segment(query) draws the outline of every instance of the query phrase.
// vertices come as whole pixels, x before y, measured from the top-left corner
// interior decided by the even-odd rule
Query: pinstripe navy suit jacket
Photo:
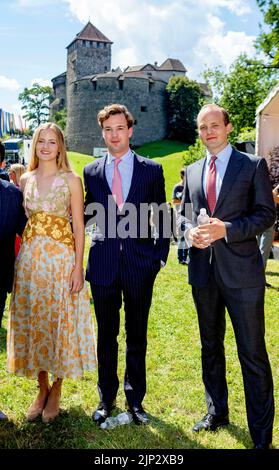
[[[125,203],[132,203],[135,209],[133,222],[137,230],[135,236],[122,237],[118,234],[114,235],[109,234],[108,227],[112,220],[116,220],[116,230],[124,215],[116,214],[116,205],[107,202],[112,200],[112,194],[106,179],[105,172],[106,157],[102,157],[85,167],[84,172],[84,181],[86,194],[85,199],[85,209],[90,207],[90,203],[98,203],[103,207],[105,216],[105,227],[96,226],[93,233],[86,273],[86,280],[92,283],[105,286],[112,284],[118,274],[121,251],[124,258],[126,269],[125,275],[132,279],[146,278],[150,274],[158,272],[160,268],[160,261],[166,262],[169,250],[169,238],[163,236],[162,216],[157,228],[158,236],[155,244],[152,236],[149,217],[145,221],[148,226],[147,234],[143,238],[140,233],[140,204],[145,203],[149,205],[153,203],[160,205],[166,202],[163,171],[161,165],[155,162],[134,153],[134,166],[130,190]]]

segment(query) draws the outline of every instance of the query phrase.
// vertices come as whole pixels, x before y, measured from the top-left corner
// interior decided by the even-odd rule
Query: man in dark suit
[[[259,158],[234,150],[228,142],[228,136],[232,129],[227,111],[215,105],[206,105],[201,109],[197,120],[199,135],[207,150],[207,156],[186,168],[186,175],[180,222],[185,230],[185,237],[190,247],[189,282],[192,286],[192,292],[198,315],[201,341],[202,373],[206,396],[207,414],[194,426],[193,431],[210,430],[229,424],[228,393],[225,372],[224,338],[225,332],[225,308],[227,308],[234,330],[243,377],[248,423],[254,447],[258,449],[269,448],[272,441],[272,431],[274,415],[273,383],[270,365],[265,345],[264,308],[265,277],[262,259],[255,236],[273,224],[275,214],[270,182],[265,159]],[[201,208],[206,208],[210,216],[210,224],[193,227]],[[186,219],[182,221],[191,202],[193,213],[193,225]]]
[[[86,280],[90,281],[98,327],[98,389],[101,402],[92,417],[94,422],[101,424],[110,414],[115,402],[119,385],[117,370],[118,345],[117,338],[119,331],[120,311],[123,295],[125,315],[126,345],[126,367],[124,381],[124,388],[127,405],[136,423],[148,423],[148,418],[142,406],[142,402],[146,392],[146,374],[145,363],[147,343],[147,327],[149,310],[152,298],[153,285],[160,267],[166,263],[169,249],[169,236],[163,234],[163,223],[167,213],[163,171],[161,165],[138,155],[130,150],[129,141],[133,131],[133,117],[124,105],[112,104],[99,111],[98,120],[108,151],[107,155],[87,166],[84,171],[84,178],[86,194],[85,205],[89,211],[92,203],[100,205],[101,220],[97,221],[92,240],[87,268]],[[156,226],[156,239],[152,238],[150,219],[150,205],[154,207],[162,206],[158,218],[153,212],[153,219]]]
[[[23,230],[26,222],[26,218],[22,204],[22,194],[20,190],[12,184],[4,180],[0,179],[0,248],[1,252],[0,259],[0,328],[2,320],[5,304],[8,292],[11,292],[13,283],[15,254],[15,238],[16,234],[22,235]],[[0,420],[5,419],[5,415],[0,411]]]

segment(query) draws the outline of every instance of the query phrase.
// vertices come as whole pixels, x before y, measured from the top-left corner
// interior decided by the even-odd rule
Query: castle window
[[[86,47],[90,47],[90,41],[87,40],[86,43]]]
[[[108,69],[106,65],[104,68],[105,73],[106,72],[107,72]]]
[[[147,106],[141,106],[141,112],[147,112]]]
[[[151,92],[154,87],[154,82],[153,81],[149,81],[149,92]]]
[[[104,48],[106,48],[107,47],[107,43],[104,43]]]
[[[137,119],[134,120],[134,125],[137,125]]]
[[[65,103],[65,101],[62,97],[60,100],[60,103],[61,107],[64,107]]]
[[[118,81],[119,85],[119,90],[123,90],[124,81],[122,80],[120,80]]]
[[[92,82],[93,84],[93,90],[96,91],[97,89],[97,80],[96,80]]]
[[[100,48],[100,44],[101,43],[97,42],[97,48]]]
[[[78,91],[78,86],[76,82],[74,85],[73,91],[76,92]]]
[[[86,45],[86,40],[82,40],[82,45]]]

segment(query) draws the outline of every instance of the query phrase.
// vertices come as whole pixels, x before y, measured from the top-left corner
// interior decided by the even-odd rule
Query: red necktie
[[[115,158],[114,163],[114,170],[112,182],[112,193],[115,199],[115,201],[117,205],[120,209],[121,210],[123,204],[122,185],[121,177],[120,172],[118,167],[121,160],[120,158]]]
[[[216,166],[215,161],[217,157],[213,155],[210,162],[209,169],[207,176],[206,185],[206,191],[208,206],[212,214],[216,204]]]

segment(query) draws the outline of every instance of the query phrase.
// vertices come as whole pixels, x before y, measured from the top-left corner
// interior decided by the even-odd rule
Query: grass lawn
[[[0,331],[0,399],[1,409],[9,415],[10,423],[0,423],[0,448],[72,448],[111,449],[205,449],[242,449],[251,447],[251,442],[247,427],[242,379],[230,320],[227,321],[227,331],[225,340],[227,363],[227,374],[231,425],[214,433],[201,433],[197,435],[191,433],[192,424],[205,412],[205,406],[200,364],[200,350],[198,326],[190,288],[187,284],[187,267],[178,264],[176,260],[176,247],[172,246],[167,266],[158,274],[154,289],[154,294],[149,321],[147,364],[147,392],[144,404],[151,418],[150,425],[144,428],[133,425],[124,426],[107,431],[101,430],[91,422],[91,414],[98,401],[96,386],[97,376],[96,372],[87,372],[81,381],[65,380],[63,389],[61,406],[63,410],[58,419],[52,424],[45,425],[40,422],[28,423],[25,418],[25,413],[37,391],[36,382],[11,375],[6,372],[6,328],[7,310],[5,314],[4,327]],[[267,270],[267,280],[274,286],[266,291],[266,339],[274,376],[276,412],[276,418],[274,426],[274,447],[279,448],[278,394],[279,386],[279,364],[278,351],[279,335],[278,322],[279,300],[279,261],[269,260]],[[120,386],[116,413],[124,410],[124,394],[122,389],[125,353],[125,342],[122,313],[119,340],[119,368]]]
[[[190,288],[187,283],[187,266],[178,265],[176,258],[176,246],[172,245],[167,265],[160,272],[156,280],[149,320],[147,363],[147,393],[143,403],[150,417],[150,425],[142,427],[133,424],[116,428],[108,431],[102,430],[92,423],[91,415],[98,401],[98,396],[96,387],[97,375],[96,371],[86,373],[82,380],[65,380],[62,393],[61,414],[53,424],[43,425],[40,420],[30,424],[26,421],[25,414],[37,391],[36,381],[16,377],[6,372],[6,339],[7,309],[4,318],[3,327],[0,331],[0,409],[7,413],[10,419],[9,423],[0,423],[0,448],[21,449],[73,448],[79,449],[244,449],[252,446],[247,426],[242,378],[231,323],[228,317],[225,344],[226,349],[230,415],[231,425],[214,433],[191,434],[191,428],[195,421],[200,418],[205,411],[204,391],[201,376],[199,333],[197,319]],[[274,377],[276,413],[273,444],[279,449],[279,426],[278,411],[279,367],[278,347],[279,341],[278,315],[279,307],[279,261],[269,260],[267,267],[267,280],[273,287],[266,290],[266,340]],[[122,388],[125,358],[125,338],[122,311],[119,341],[119,370],[120,386],[115,414],[124,410],[124,393]],[[171,157],[166,155],[159,160],[165,162],[166,174],[172,175],[174,171],[174,163]],[[83,165],[90,157],[75,155],[74,165],[78,172]],[[90,242],[87,237],[85,255],[86,261]]]

